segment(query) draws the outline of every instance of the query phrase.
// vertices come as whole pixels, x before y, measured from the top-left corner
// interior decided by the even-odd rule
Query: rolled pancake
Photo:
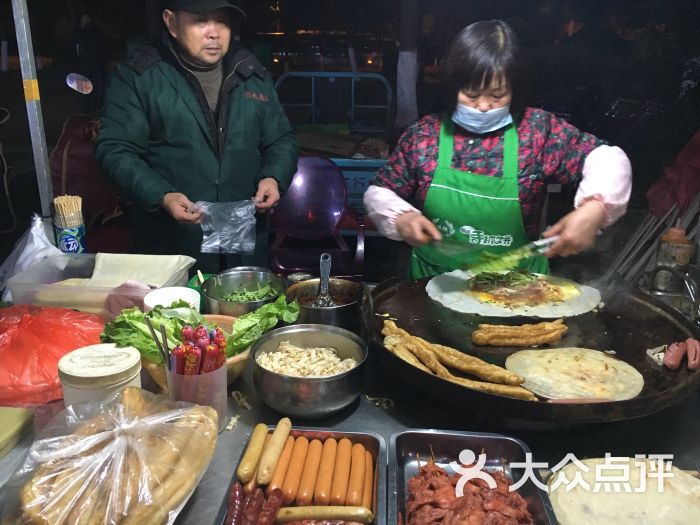
[[[576,316],[594,309],[601,301],[600,293],[597,289],[568,280],[556,277],[544,276],[548,281],[561,287],[564,295],[564,301],[535,305],[507,306],[482,300],[480,294],[468,292],[468,282],[474,275],[471,271],[457,270],[433,277],[426,285],[426,292],[431,299],[454,311],[492,317],[503,317],[520,316],[546,318],[556,318]]]
[[[559,525],[579,525],[584,524],[607,525],[685,525],[697,522],[700,512],[700,480],[675,467],[671,468],[672,478],[663,478],[662,493],[658,489],[658,475],[652,468],[658,469],[658,462],[650,459],[615,458],[596,476],[596,466],[605,464],[605,458],[592,458],[579,461],[590,470],[585,471],[572,462],[553,475],[549,482],[550,488],[557,487],[549,494]],[[625,480],[627,467],[629,471],[629,483],[632,492],[626,492],[625,481],[619,482],[620,490],[614,488],[615,483],[608,482],[612,487],[610,492],[605,492],[605,481],[613,476],[622,476]],[[567,491],[570,482],[578,475],[588,484],[589,489],[579,484]],[[642,474],[646,477],[644,492],[633,492],[644,487]],[[602,483],[598,491],[594,492],[596,482]]]
[[[633,398],[641,392],[644,382],[642,375],[633,367],[600,351],[581,348],[559,348],[542,350],[522,350],[511,355],[505,360],[507,369],[525,378],[525,382],[521,386],[540,396],[552,399],[585,398],[601,398],[619,401]]]

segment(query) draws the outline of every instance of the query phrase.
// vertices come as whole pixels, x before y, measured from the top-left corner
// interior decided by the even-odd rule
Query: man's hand
[[[163,197],[161,203],[162,208],[166,210],[173,219],[180,223],[191,224],[196,224],[200,222],[202,215],[200,211],[188,211],[193,207],[193,203],[184,194],[172,192],[173,193],[166,193]]]
[[[422,246],[433,240],[441,240],[441,235],[434,224],[421,214],[412,211],[403,213],[396,218],[395,223],[397,231],[401,236],[405,242],[412,246]]]
[[[258,184],[257,192],[254,197],[255,205],[257,211],[262,212],[268,211],[278,203],[280,196],[278,185],[276,180],[272,178],[263,178]]]
[[[560,239],[554,243],[546,253],[548,257],[559,255],[565,257],[576,254],[593,245],[597,234],[605,219],[606,213],[604,206],[595,201],[588,201],[577,209],[569,213],[549,229],[544,232],[543,237],[549,237],[560,234]]]

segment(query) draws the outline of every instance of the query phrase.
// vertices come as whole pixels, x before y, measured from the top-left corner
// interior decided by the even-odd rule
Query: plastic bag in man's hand
[[[213,456],[216,447],[218,418],[216,411],[211,407],[170,400],[134,387],[128,387],[104,400],[73,404],[54,418],[35,441],[21,466],[5,486],[4,491],[8,495],[6,509],[0,511],[0,522],[18,524],[38,523],[56,525],[71,525],[86,523],[105,525],[118,525],[172,524],[199,482]]]
[[[255,249],[255,204],[253,200],[213,203],[199,201],[193,206],[202,212],[201,226],[203,233],[201,248],[201,253],[231,253],[252,254]]]

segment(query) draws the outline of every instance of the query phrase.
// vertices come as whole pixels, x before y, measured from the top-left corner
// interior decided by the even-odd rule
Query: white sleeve
[[[396,230],[395,221],[400,214],[411,211],[419,213],[421,212],[403,199],[390,189],[378,186],[370,185],[364,193],[363,200],[369,218],[381,234],[393,240],[404,240]]]
[[[602,145],[594,149],[585,159],[581,181],[575,196],[574,204],[576,208],[588,201],[593,200],[603,205],[606,211],[606,218],[602,226],[604,228],[613,224],[626,213],[628,203],[631,194],[632,180],[632,171],[630,161],[624,152],[618,147]]]

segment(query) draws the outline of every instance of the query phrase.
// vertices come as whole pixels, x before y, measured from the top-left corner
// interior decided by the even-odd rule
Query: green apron
[[[481,175],[451,167],[454,148],[454,124],[447,116],[441,123],[437,167],[427,194],[423,214],[434,223],[444,238],[470,245],[476,248],[485,248],[493,254],[503,253],[530,242],[526,234],[519,200],[518,179],[518,140],[516,127],[513,123],[506,128],[504,135],[503,173],[501,177]],[[478,257],[482,250],[468,251],[459,258],[447,257],[436,250],[432,243],[412,249],[409,277],[415,279],[431,276],[454,270],[456,262],[461,269],[482,261]],[[522,260],[518,268],[538,273],[548,273],[548,260],[543,255]]]

